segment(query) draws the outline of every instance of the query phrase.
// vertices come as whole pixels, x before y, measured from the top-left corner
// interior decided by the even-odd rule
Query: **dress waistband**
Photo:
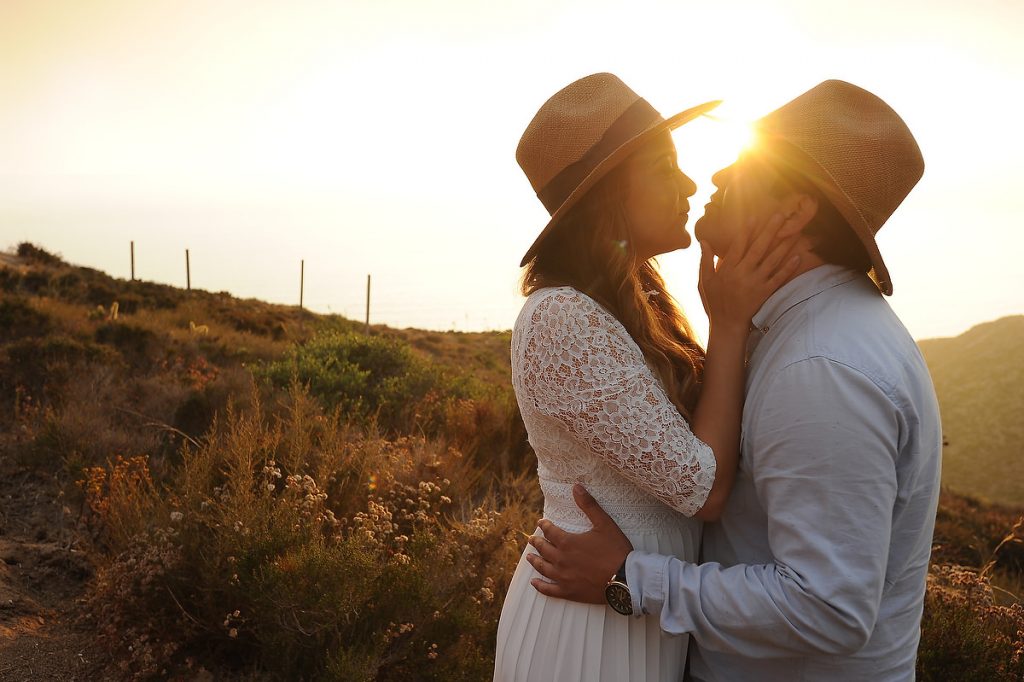
[[[623,531],[642,531],[660,527],[667,524],[680,524],[686,517],[632,484],[610,485],[603,483],[588,484],[583,482],[589,492]],[[593,528],[589,519],[575,503],[572,493],[573,483],[540,478],[541,489],[544,494],[544,516],[562,529],[572,532],[584,532]]]

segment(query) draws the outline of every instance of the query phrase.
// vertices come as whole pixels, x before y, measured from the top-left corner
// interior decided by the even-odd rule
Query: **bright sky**
[[[299,260],[305,259],[306,306],[362,319],[367,274],[373,274],[371,321],[398,326],[469,330],[510,328],[522,302],[516,291],[519,259],[547,217],[513,158],[522,130],[545,99],[572,80],[597,71],[613,71],[667,116],[703,100],[724,98],[723,115],[735,120],[755,118],[829,77],[849,80],[878,94],[904,116],[927,160],[925,177],[882,231],[879,239],[896,287],[891,303],[916,338],[958,334],[976,323],[1024,311],[1024,225],[1024,139],[1019,124],[1024,94],[1024,3],[1012,0],[832,3],[819,0],[689,2],[646,0],[489,3],[470,0],[290,0],[0,0],[0,249],[27,239],[78,263],[128,277],[130,239],[135,241],[138,277],[184,286],[184,249],[190,248],[193,286],[284,303],[298,303]],[[713,189],[708,177],[737,152],[728,129],[700,120],[676,133],[681,165],[698,183],[690,227]],[[706,325],[695,289],[698,253],[693,249],[663,257],[663,272],[699,330]]]

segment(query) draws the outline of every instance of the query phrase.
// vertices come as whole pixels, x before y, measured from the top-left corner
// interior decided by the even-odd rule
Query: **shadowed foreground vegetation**
[[[6,470],[44,472],[58,480],[74,536],[66,548],[84,553],[92,565],[81,604],[67,612],[97,634],[105,659],[104,676],[117,679],[191,678],[206,669],[218,679],[490,680],[494,637],[504,591],[541,504],[530,453],[508,380],[508,334],[446,334],[372,327],[368,336],[351,321],[228,296],[112,279],[97,271],[72,267],[32,245],[20,246],[21,265],[0,269],[0,425],[0,462]],[[1024,558],[1019,509],[996,507],[947,492],[941,501],[919,663],[920,680],[1019,680],[1024,678],[1024,613],[1020,604]]]

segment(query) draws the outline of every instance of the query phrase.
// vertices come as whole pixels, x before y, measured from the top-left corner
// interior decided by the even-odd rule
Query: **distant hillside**
[[[1017,315],[978,325],[958,337],[919,341],[919,345],[931,371],[942,412],[944,438],[948,443],[944,450],[943,483],[956,491],[1011,505],[1024,504],[1024,351],[1024,315]]]

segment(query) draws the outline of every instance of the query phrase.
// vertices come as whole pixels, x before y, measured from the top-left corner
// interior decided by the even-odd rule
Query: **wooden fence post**
[[[368,273],[367,277],[366,300],[365,330],[365,334],[369,334],[370,306],[371,277]]]

